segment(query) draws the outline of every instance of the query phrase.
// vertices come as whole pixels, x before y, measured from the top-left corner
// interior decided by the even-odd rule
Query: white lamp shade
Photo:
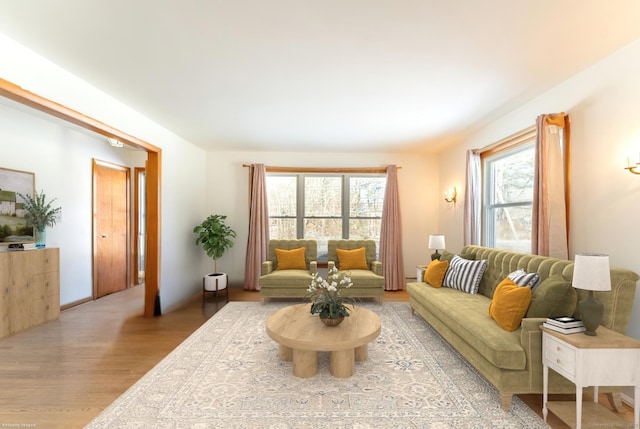
[[[572,284],[574,288],[596,291],[607,291],[611,290],[610,268],[609,263],[609,256],[604,254],[587,253],[575,254],[575,261]]]
[[[437,250],[444,249],[446,248],[445,243],[445,238],[443,234],[433,234],[429,236],[429,243],[428,245],[429,249],[433,249]]]

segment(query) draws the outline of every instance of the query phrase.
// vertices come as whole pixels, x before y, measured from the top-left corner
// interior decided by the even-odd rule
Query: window
[[[268,173],[266,180],[270,227],[270,237],[274,239],[293,239],[297,238],[316,239],[318,243],[318,260],[327,261],[328,240],[337,238],[366,239],[374,239],[379,243],[383,203],[386,183],[386,174],[364,174]]]
[[[535,146],[532,136],[517,145],[483,156],[483,182],[484,186],[483,217],[483,245],[490,247],[527,253],[531,252],[533,205],[533,197],[535,162]]]

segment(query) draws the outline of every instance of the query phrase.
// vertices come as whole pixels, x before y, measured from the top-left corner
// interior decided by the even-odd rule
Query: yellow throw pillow
[[[336,249],[336,253],[338,258],[338,268],[341,270],[352,270],[357,269],[368,270],[369,268],[366,260],[365,251],[365,247],[355,249],[351,250],[340,249]]]
[[[489,309],[489,314],[498,324],[503,329],[510,332],[516,330],[520,325],[522,320],[526,313],[531,301],[531,289],[527,286],[519,286],[507,277],[496,287]]]
[[[432,260],[425,271],[424,277],[424,281],[431,285],[433,287],[437,288],[441,287],[447,270],[449,265],[449,261],[441,261],[437,260]]]
[[[277,261],[277,270],[284,270],[293,269],[306,270],[307,268],[305,261],[305,248],[303,247],[289,250],[275,248],[275,250]]]

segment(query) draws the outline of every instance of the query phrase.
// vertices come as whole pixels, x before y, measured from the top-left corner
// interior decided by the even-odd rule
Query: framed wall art
[[[33,227],[27,225],[24,210],[24,201],[17,194],[30,195],[34,195],[35,189],[35,174],[30,172],[0,168],[0,245],[8,245],[14,243],[33,242]]]

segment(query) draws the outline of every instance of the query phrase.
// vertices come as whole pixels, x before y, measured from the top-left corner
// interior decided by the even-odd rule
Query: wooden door
[[[128,287],[129,221],[129,185],[130,177],[129,168],[101,161],[94,160],[93,169],[93,272],[94,298],[99,298],[106,295],[123,290]]]

